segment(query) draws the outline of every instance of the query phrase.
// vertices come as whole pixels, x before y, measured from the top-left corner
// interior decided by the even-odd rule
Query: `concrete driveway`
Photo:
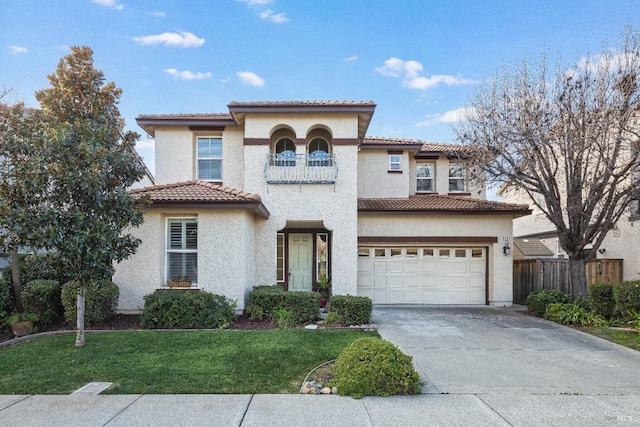
[[[575,330],[519,312],[515,308],[434,306],[375,306],[374,320],[382,337],[392,342],[412,357],[422,379],[427,382],[423,393],[473,393],[574,394],[627,394],[640,395],[640,353]]]

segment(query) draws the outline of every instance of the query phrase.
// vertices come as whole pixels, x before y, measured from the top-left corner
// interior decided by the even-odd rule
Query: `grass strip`
[[[191,394],[195,393],[236,394],[271,393],[296,393],[304,377],[314,367],[335,357],[355,339],[378,333],[355,330],[320,330],[289,329],[258,331],[163,331],[119,332],[87,335],[87,345],[79,348],[74,346],[75,335],[65,335],[46,337],[0,349],[0,394],[68,394],[89,382],[101,381],[113,382],[114,386],[102,394]]]

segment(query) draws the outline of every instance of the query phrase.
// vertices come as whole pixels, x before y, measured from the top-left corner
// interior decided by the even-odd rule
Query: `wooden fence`
[[[514,260],[513,265],[513,302],[517,304],[525,304],[527,295],[531,292],[544,289],[559,290],[566,293],[570,292],[570,276],[569,261],[565,259],[549,259],[540,258],[536,259]],[[599,282],[622,282],[622,259],[597,259],[587,263],[586,268],[588,284]]]

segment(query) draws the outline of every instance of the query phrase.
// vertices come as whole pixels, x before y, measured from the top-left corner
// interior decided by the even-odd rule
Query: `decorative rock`
[[[302,394],[312,394],[313,392],[313,390],[307,385],[310,383],[306,382],[302,385],[300,392]]]
[[[319,394],[321,389],[322,389],[322,385],[318,383],[315,381],[310,381],[312,382],[308,383],[308,386],[311,390],[310,394]]]
[[[314,324],[310,324],[305,326],[305,329],[318,329],[318,325]]]
[[[336,386],[335,386],[331,388],[331,393],[334,394],[338,394],[338,390]]]
[[[331,389],[328,387],[323,387],[320,392],[322,394],[331,394]]]

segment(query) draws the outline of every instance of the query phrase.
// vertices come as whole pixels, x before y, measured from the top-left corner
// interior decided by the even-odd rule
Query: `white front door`
[[[312,277],[313,235],[305,233],[293,233],[289,235],[289,249],[288,258],[289,270],[289,278],[288,289],[291,291],[312,291]]]

